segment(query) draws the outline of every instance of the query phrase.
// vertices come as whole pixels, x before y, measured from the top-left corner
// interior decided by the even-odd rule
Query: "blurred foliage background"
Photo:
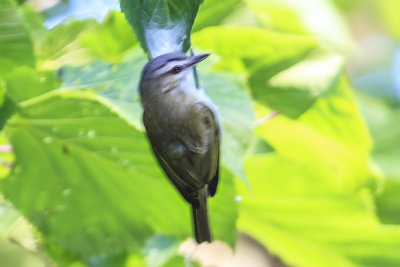
[[[211,52],[213,56],[199,66],[200,83],[217,105],[223,118],[222,179],[216,198],[210,199],[212,226],[215,239],[235,256],[241,252],[241,243],[235,243],[241,232],[281,259],[269,266],[329,267],[329,266],[400,266],[400,3],[398,0],[205,0],[202,5],[200,1],[122,1],[122,8],[134,27],[136,35],[120,10],[119,1],[0,0],[0,266],[189,266],[181,242],[192,236],[189,208],[164,177],[150,152],[141,121],[141,111],[137,88],[141,70],[148,59],[140,43],[151,56],[165,49],[162,39],[178,41],[171,44],[188,49],[191,23],[194,21],[190,42],[197,52]],[[193,257],[196,266],[247,266],[253,260],[250,252],[238,261],[210,262],[211,256]],[[155,19],[158,24],[149,28],[147,22]],[[173,22],[172,30],[160,26]],[[267,266],[265,262],[252,263],[252,266]]]

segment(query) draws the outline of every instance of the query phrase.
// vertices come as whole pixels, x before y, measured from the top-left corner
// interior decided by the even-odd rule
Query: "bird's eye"
[[[172,72],[175,74],[176,74],[182,71],[182,67],[180,66],[175,66],[172,68]]]

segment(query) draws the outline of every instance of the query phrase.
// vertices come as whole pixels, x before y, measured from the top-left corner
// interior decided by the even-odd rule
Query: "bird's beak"
[[[192,62],[191,61],[190,65],[194,65],[197,64],[207,58],[210,54],[209,53],[205,53],[203,54],[202,54],[191,56]]]

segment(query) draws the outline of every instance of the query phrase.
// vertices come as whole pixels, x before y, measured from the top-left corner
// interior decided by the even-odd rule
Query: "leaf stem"
[[[254,122],[253,123],[253,128],[256,128],[268,122],[272,119],[279,115],[281,113],[277,110],[274,111],[270,114],[267,115],[259,119]]]
[[[197,71],[197,67],[195,65],[193,68],[193,72],[195,83],[196,88],[199,89],[200,89],[200,84],[198,75]],[[194,49],[192,48],[191,47],[190,52],[191,56],[194,56]]]

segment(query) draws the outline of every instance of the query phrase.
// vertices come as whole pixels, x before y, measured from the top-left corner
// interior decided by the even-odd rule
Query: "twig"
[[[252,128],[256,128],[268,122],[272,119],[279,115],[281,113],[277,110],[276,110],[270,114],[259,119],[254,122],[252,126],[254,127]]]

